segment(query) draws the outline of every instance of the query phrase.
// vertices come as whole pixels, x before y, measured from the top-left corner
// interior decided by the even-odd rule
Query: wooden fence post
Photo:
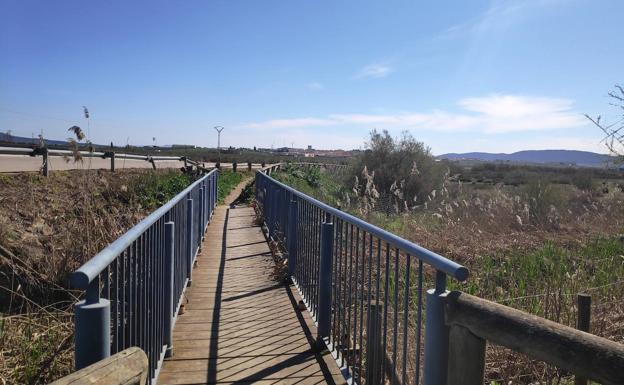
[[[577,329],[582,331],[589,332],[590,330],[591,303],[591,296],[586,294],[577,294],[577,307],[578,311],[577,318]],[[587,380],[585,377],[577,375],[575,378],[575,385],[587,385]]]
[[[468,329],[459,325],[451,325],[449,333],[449,349],[447,379],[447,385],[482,385],[484,377],[486,340],[476,336]]]

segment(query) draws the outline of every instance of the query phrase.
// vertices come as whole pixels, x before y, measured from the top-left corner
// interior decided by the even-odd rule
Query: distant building
[[[197,147],[195,145],[179,144],[172,144],[171,147],[173,149],[193,149]]]

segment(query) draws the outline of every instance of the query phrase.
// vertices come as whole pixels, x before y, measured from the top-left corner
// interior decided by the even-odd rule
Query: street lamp
[[[215,126],[214,128],[218,133],[218,146],[219,162],[220,164],[221,159],[220,154],[221,156],[220,147],[220,135],[221,133],[224,129],[224,127],[220,126]]]

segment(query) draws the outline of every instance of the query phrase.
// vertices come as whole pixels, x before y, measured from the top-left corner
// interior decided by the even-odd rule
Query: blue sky
[[[624,45],[621,40],[622,1],[583,0],[467,1],[302,1],[238,0],[132,1],[0,0],[0,130],[26,136],[42,131],[47,138],[67,138],[70,124],[87,125],[81,114],[83,104],[91,111],[90,136],[97,143],[149,144],[155,136],[159,144],[188,143],[216,147],[215,125],[225,126],[221,145],[271,147],[312,145],[317,148],[362,148],[372,128],[387,129],[396,136],[405,129],[430,146],[434,153],[476,151],[505,152],[527,149],[563,148],[603,151],[600,134],[582,115],[613,114],[605,94],[623,79]]]

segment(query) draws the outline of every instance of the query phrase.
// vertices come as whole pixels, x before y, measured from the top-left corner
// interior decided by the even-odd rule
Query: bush
[[[394,138],[386,131],[380,132],[373,130],[370,134],[370,140],[367,145],[368,149],[361,154],[355,159],[348,175],[349,179],[347,185],[352,185],[358,177],[359,190],[364,191],[366,182],[362,176],[364,168],[371,175],[376,189],[381,196],[396,194],[397,186],[400,186],[400,193],[403,200],[415,203],[425,201],[431,192],[441,186],[444,178],[444,167],[435,160],[431,153],[429,148],[405,131],[400,138]]]
[[[559,215],[558,211],[567,206],[568,197],[561,187],[550,183],[543,183],[540,181],[535,181],[526,185],[523,189],[523,193],[528,206],[529,216],[535,224],[542,224],[548,222],[554,224],[558,224]]]

